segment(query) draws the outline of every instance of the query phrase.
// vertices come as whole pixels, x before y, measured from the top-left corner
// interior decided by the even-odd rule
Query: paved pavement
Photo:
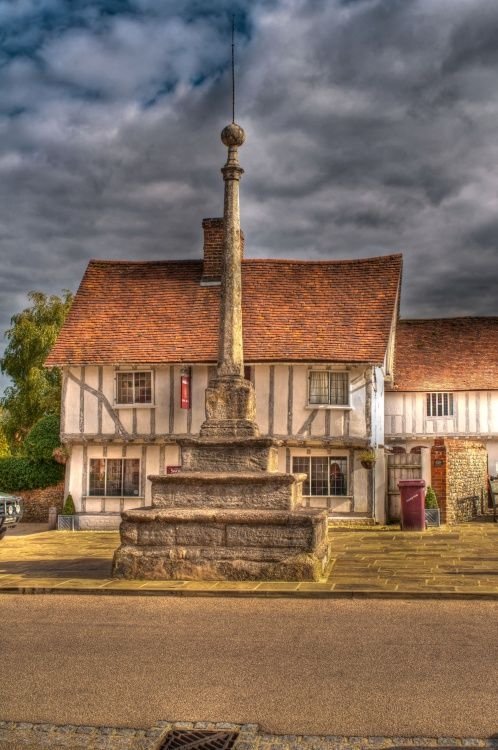
[[[423,533],[404,533],[395,527],[366,527],[352,530],[336,528],[330,530],[333,560],[328,580],[320,583],[256,582],[118,581],[111,579],[111,562],[113,553],[119,544],[118,532],[48,532],[45,525],[23,524],[7,534],[0,546],[0,592],[79,592],[95,593],[204,595],[322,597],[413,597],[498,599],[498,526],[490,518],[450,528],[431,529]]]
[[[137,728],[144,731],[164,720],[258,723],[268,733],[308,735],[488,738],[498,733],[498,601],[397,601],[341,599],[257,599],[161,597],[41,596],[1,596],[0,652],[2,656],[0,688],[0,718],[11,721]]]

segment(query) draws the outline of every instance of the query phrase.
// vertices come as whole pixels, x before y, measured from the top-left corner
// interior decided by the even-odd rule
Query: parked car
[[[16,496],[0,493],[0,541],[2,540],[9,528],[15,527],[22,517],[23,508],[22,507],[22,499]]]

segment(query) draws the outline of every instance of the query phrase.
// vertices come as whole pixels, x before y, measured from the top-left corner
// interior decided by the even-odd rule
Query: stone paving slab
[[[0,750],[16,750],[22,748],[29,750],[45,750],[50,747],[59,750],[160,750],[170,730],[181,731],[200,730],[216,732],[233,732],[237,734],[234,750],[341,750],[394,750],[404,748],[415,750],[425,750],[429,748],[439,748],[443,750],[454,750],[458,748],[475,748],[498,749],[498,735],[490,738],[454,737],[397,737],[375,736],[371,737],[330,735],[326,736],[290,735],[275,735],[262,732],[257,724],[241,724],[213,722],[164,721],[151,728],[142,728],[40,724],[25,722],[0,721]]]
[[[119,532],[69,532],[47,531],[40,525],[20,524],[21,532],[6,536],[0,544],[0,593],[63,593],[134,595],[300,597],[336,597],[498,599],[498,525],[490,517],[451,528],[430,529],[423,533],[403,532],[397,527],[330,528],[333,559],[327,580],[319,583],[276,582],[253,581],[225,582],[114,580],[110,575],[112,556],[119,543]]]

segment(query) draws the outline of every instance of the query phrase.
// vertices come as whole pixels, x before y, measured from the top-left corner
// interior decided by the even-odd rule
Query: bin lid
[[[425,487],[425,480],[421,479],[406,479],[404,480],[399,480],[398,483],[398,487],[414,487],[416,488]]]

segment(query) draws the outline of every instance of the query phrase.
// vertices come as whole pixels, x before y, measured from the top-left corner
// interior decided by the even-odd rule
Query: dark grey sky
[[[349,258],[402,251],[405,257],[402,315],[425,317],[464,314],[498,315],[498,198],[498,2],[494,0],[170,0],[0,0],[0,330],[6,330],[11,315],[25,306],[30,289],[59,293],[63,288],[76,289],[89,258],[189,258],[201,255],[201,218],[221,215],[223,190],[220,169],[226,157],[218,135],[230,118],[229,55],[230,11],[236,8],[238,117],[248,136],[239,158],[246,171],[241,186],[242,217],[248,255],[299,258]]]

